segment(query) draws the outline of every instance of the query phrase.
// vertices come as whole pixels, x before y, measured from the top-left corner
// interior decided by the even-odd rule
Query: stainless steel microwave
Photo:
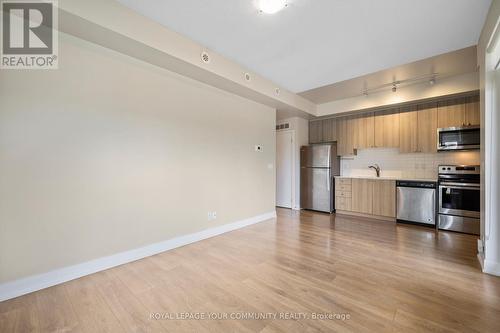
[[[468,150],[480,149],[480,126],[466,126],[464,127],[459,127],[439,128],[437,131],[437,151]]]

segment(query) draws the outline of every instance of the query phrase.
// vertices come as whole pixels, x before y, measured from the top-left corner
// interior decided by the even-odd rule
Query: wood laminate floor
[[[14,299],[0,303],[0,332],[345,332],[500,332],[500,278],[482,274],[476,258],[476,237],[448,232],[435,232],[429,229],[364,219],[278,209],[278,218],[92,275]],[[214,316],[209,319],[176,319],[184,316]],[[237,316],[259,315],[261,320],[245,320]],[[314,319],[321,314],[331,318]]]

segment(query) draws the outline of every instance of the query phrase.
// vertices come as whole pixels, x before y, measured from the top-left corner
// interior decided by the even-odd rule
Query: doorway
[[[294,182],[294,151],[293,147],[294,143],[294,131],[289,130],[287,131],[279,131],[276,135],[276,173],[277,171],[276,180],[276,206],[286,208],[292,208],[294,204],[293,195],[295,185]]]

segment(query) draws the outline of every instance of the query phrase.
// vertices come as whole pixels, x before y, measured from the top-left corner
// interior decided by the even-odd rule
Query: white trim
[[[276,217],[276,211],[272,211],[267,213],[232,223],[208,229],[198,232],[178,237],[161,242],[152,244],[139,248],[123,252],[82,263],[58,269],[45,273],[24,278],[1,284],[0,285],[0,301],[6,300],[46,288],[88,275],[150,256],[179,247],[232,231],[254,224],[268,220]]]
[[[489,274],[497,276],[500,276],[500,263],[496,262],[488,261],[489,260],[484,260],[483,267],[483,272]]]

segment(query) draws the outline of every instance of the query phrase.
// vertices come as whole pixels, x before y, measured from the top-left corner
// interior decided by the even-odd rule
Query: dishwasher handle
[[[399,180],[396,182],[396,186],[399,187],[419,188],[427,188],[436,189],[437,187],[437,183],[432,181],[407,181]]]

